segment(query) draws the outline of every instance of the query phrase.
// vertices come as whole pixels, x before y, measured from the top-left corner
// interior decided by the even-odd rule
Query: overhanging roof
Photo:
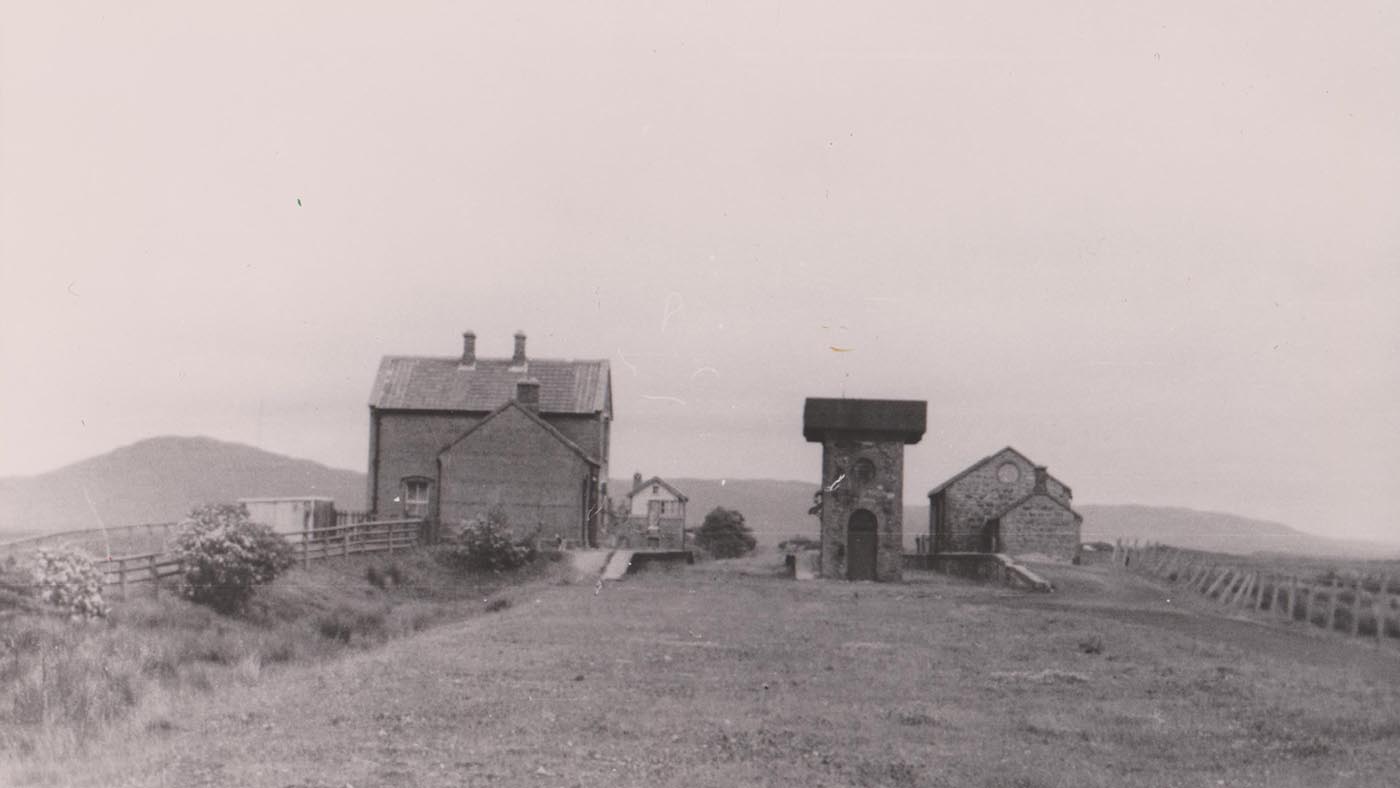
[[[810,398],[805,400],[803,434],[807,441],[822,441],[827,434],[833,432],[874,433],[886,438],[912,444],[919,442],[926,429],[927,402],[920,400],[902,400]]]

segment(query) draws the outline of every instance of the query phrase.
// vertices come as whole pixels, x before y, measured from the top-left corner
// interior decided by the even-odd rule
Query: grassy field
[[[463,575],[449,570],[424,550],[393,556],[359,556],[316,563],[308,570],[296,569],[257,593],[248,609],[236,617],[222,616],[165,592],[157,597],[151,584],[133,585],[129,601],[110,589],[113,611],[107,620],[76,624],[42,611],[27,594],[27,575],[21,569],[0,567],[0,759],[67,759],[114,732],[129,727],[163,729],[184,705],[199,705],[259,683],[266,672],[311,669],[344,654],[373,648],[440,623],[479,615],[499,602],[492,596],[500,589],[554,569],[546,561],[513,576]]]
[[[1270,786],[1393,785],[1400,759],[1400,654],[1300,628],[1221,618],[1194,601],[1170,599],[1163,587],[1101,567],[1045,569],[1061,589],[1052,595],[1024,595],[926,574],[897,585],[796,582],[779,577],[776,561],[752,559],[646,572],[603,587],[553,576],[502,592],[511,604],[493,614],[442,626],[316,666],[293,665],[243,676],[236,686],[184,697],[77,758],[25,758],[0,767],[0,783],[18,786],[363,786],[367,785],[648,786],[821,785],[958,786]]]

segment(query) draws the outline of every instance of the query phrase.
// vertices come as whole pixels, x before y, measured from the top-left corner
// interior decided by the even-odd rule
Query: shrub
[[[285,539],[266,526],[250,522],[245,506],[221,504],[197,507],[182,524],[173,544],[173,554],[181,563],[183,571],[181,592],[195,602],[207,605],[223,613],[232,613],[242,609],[258,585],[268,583],[294,563],[292,548]]]
[[[696,544],[718,558],[730,558],[742,556],[755,548],[756,540],[745,523],[743,515],[739,511],[716,507],[706,516],[702,525],[695,534]]]
[[[448,563],[460,569],[499,572],[517,569],[532,560],[534,551],[531,547],[515,543],[511,540],[508,520],[503,509],[494,506],[484,517],[479,516],[467,523],[456,533],[450,537],[447,548],[442,555]]]
[[[33,577],[40,599],[67,612],[73,619],[82,620],[107,616],[108,610],[102,595],[104,575],[91,558],[77,550],[63,550],[53,551],[40,549],[36,556]]]

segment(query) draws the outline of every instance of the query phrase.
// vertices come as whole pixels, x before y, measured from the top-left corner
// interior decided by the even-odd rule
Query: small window
[[[876,474],[876,466],[870,459],[862,457],[856,460],[853,466],[853,474],[856,481],[862,484],[867,484],[875,480]]]
[[[998,468],[997,475],[998,479],[1004,483],[1014,483],[1020,479],[1020,470],[1016,464],[1008,462],[1003,464]]]
[[[654,484],[651,489],[652,494],[659,494],[659,484]]]
[[[426,517],[429,511],[430,489],[430,482],[424,478],[405,479],[403,483],[404,489],[403,499],[404,509],[404,514],[409,517]]]

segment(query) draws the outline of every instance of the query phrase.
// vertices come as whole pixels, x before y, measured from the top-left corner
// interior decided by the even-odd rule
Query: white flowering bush
[[[196,508],[182,523],[173,543],[173,554],[182,564],[181,592],[191,600],[225,613],[237,612],[242,609],[258,585],[270,582],[295,562],[290,543],[267,526],[251,522],[243,505],[216,504]]]
[[[102,596],[104,575],[90,556],[78,551],[69,549],[61,550],[40,549],[36,554],[33,576],[39,598],[46,603],[67,611],[72,618],[81,620],[104,617],[110,612]]]

